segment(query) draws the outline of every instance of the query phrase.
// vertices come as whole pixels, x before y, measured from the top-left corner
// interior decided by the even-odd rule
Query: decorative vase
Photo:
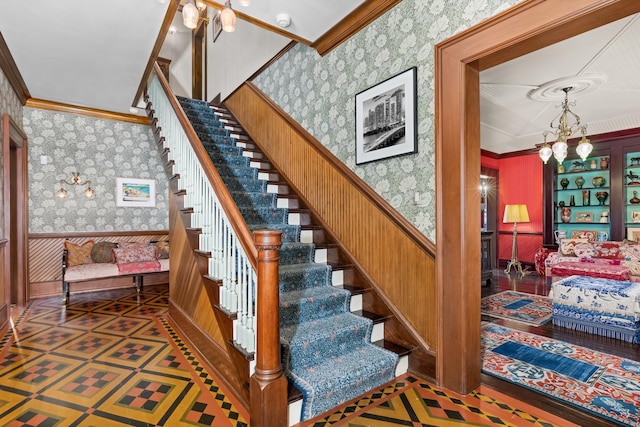
[[[597,165],[596,160],[591,160],[590,165],[590,169],[592,169],[592,170],[597,168]]]
[[[609,159],[606,157],[602,157],[600,160],[600,169],[607,169],[609,165]]]
[[[565,173],[565,168],[563,164],[561,163],[560,163],[557,168],[557,173],[562,174],[560,173]]]
[[[561,209],[561,219],[563,223],[567,223],[570,222],[571,216],[571,209],[567,207],[565,207]]]
[[[562,208],[563,207],[565,207],[565,202],[563,201],[559,201],[558,204],[558,206]]]
[[[536,253],[534,257],[534,261],[537,274],[542,277],[545,277],[545,261],[548,256],[551,252],[551,250],[541,246]]]
[[[567,188],[569,184],[569,179],[565,177],[560,180],[560,184],[563,190],[567,189]]]
[[[598,191],[600,192],[596,192],[596,197],[599,203],[599,205],[604,205],[606,200],[608,197],[609,193],[606,191]]]
[[[581,176],[577,176],[575,180],[574,182],[575,182],[578,189],[581,189],[585,182],[584,178]]]
[[[571,194],[570,199],[569,205],[571,206],[575,206],[575,198],[573,194],[572,196]]]
[[[583,206],[589,206],[590,204],[590,190],[583,190],[582,193],[582,202]]]
[[[604,177],[600,176],[597,176],[592,179],[592,183],[594,187],[599,188],[597,187],[602,187],[605,183],[606,181]]]
[[[640,202],[640,198],[637,197],[637,191],[633,191],[633,197],[628,201],[632,204],[639,204]]]

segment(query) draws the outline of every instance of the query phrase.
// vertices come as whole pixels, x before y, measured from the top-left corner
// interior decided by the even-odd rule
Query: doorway
[[[28,228],[27,215],[28,200],[27,193],[27,136],[8,114],[4,114],[2,142],[3,152],[2,164],[3,178],[3,199],[4,237],[8,240],[3,261],[3,298],[2,323],[8,319],[10,307],[15,306],[19,311],[28,303],[27,266],[27,232]]]
[[[479,385],[481,368],[480,349],[480,291],[477,284],[480,280],[480,237],[476,227],[480,221],[478,209],[471,208],[479,205],[478,178],[480,174],[479,89],[479,72],[485,69],[640,11],[640,3],[635,0],[579,0],[564,2],[548,1],[526,1],[454,38],[437,45],[435,49],[436,140],[437,248],[437,309],[439,318],[436,375],[440,385],[465,395]],[[447,174],[444,180],[445,171],[460,170],[459,174]]]

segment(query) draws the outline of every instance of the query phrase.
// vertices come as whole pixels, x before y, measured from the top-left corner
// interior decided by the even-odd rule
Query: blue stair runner
[[[314,262],[315,245],[300,242],[300,226],[288,224],[288,209],[277,208],[277,194],[267,193],[267,182],[258,178],[258,171],[250,166],[250,159],[243,156],[243,148],[237,146],[234,139],[206,102],[178,97],[179,101],[250,229],[281,229],[283,243],[280,253],[280,333],[283,346],[283,365],[286,376],[303,393],[302,420],[309,419],[394,379],[398,355],[371,343],[372,321],[349,311],[351,292],[332,286],[331,269],[329,265]]]

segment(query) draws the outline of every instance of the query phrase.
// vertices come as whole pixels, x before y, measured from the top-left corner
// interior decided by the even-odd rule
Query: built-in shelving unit
[[[584,236],[592,239],[609,240],[621,240],[627,237],[629,230],[636,227],[640,230],[640,128],[611,134],[591,137],[594,149],[590,156],[583,162],[575,153],[575,141],[569,148],[569,156],[560,164],[553,158],[543,167],[544,185],[543,189],[544,215],[544,246],[557,246],[556,236],[559,232],[569,237]]]

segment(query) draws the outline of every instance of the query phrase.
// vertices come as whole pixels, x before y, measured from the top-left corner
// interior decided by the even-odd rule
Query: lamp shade
[[[220,18],[223,31],[228,32],[232,32],[235,30],[236,20],[236,16],[231,7],[229,0],[226,0],[224,7],[221,12]]]
[[[518,205],[505,205],[504,215],[503,219],[503,223],[524,223],[530,221],[526,205],[522,204]]]
[[[197,27],[199,15],[199,12],[194,2],[189,2],[184,5],[182,10],[183,18],[183,25],[188,28],[193,29]]]

